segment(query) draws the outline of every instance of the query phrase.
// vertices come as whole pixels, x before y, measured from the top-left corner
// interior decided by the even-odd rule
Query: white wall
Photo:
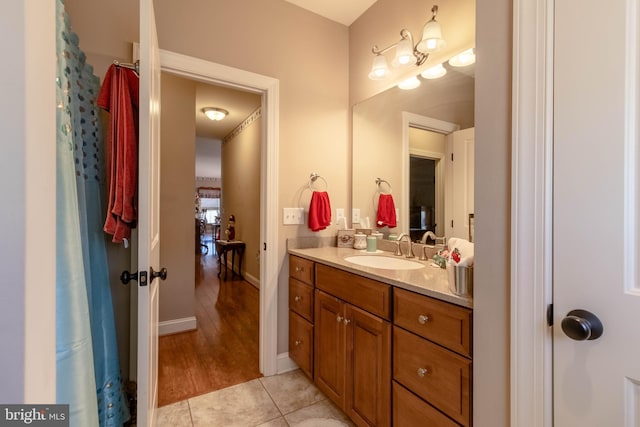
[[[0,193],[3,199],[0,215],[2,226],[0,233],[0,272],[2,270],[0,308],[0,403],[55,403],[55,256],[55,219],[53,212],[43,212],[43,207],[55,206],[55,165],[56,161],[55,118],[55,2],[42,3],[38,0],[27,0],[23,2],[9,2],[3,5],[0,17],[0,53],[7,62],[0,72],[3,95],[0,99],[0,125],[3,141],[0,145]]]

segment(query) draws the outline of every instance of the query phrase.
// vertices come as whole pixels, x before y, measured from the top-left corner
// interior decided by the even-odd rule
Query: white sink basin
[[[399,270],[411,270],[423,268],[426,266],[421,263],[398,257],[379,256],[371,255],[355,255],[345,257],[344,260],[361,266],[384,269]]]

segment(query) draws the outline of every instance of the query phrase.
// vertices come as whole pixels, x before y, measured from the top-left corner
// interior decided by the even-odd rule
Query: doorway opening
[[[162,71],[192,80],[250,92],[261,96],[262,119],[263,123],[260,130],[262,144],[260,152],[259,210],[254,208],[253,215],[259,214],[260,255],[259,278],[260,285],[259,296],[259,371],[266,376],[274,375],[277,371],[277,287],[278,265],[277,259],[278,249],[277,233],[278,227],[277,219],[278,181],[278,116],[279,104],[278,100],[279,84],[277,79],[171,52],[160,50],[160,59]],[[224,208],[224,195],[222,203]]]

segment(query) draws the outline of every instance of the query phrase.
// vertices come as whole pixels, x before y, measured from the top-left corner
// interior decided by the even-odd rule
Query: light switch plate
[[[354,224],[356,223],[360,223],[360,209],[356,208],[353,208],[352,211],[352,223]]]
[[[283,225],[297,225],[304,224],[304,208],[283,208]]]
[[[345,213],[344,208],[336,208],[336,222],[338,222],[343,218],[345,217]]]

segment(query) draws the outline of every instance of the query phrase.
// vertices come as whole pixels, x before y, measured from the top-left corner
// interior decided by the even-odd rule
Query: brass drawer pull
[[[344,325],[349,325],[351,322],[351,320],[344,318],[343,321]]]
[[[430,319],[429,316],[425,315],[420,315],[418,318],[418,323],[420,323],[422,325],[426,324]]]
[[[294,297],[294,301],[296,302],[300,302],[302,299],[302,297],[297,295],[297,296]]]
[[[426,377],[424,376],[430,373],[430,372],[428,368],[418,368],[417,373],[417,375],[421,378]]]
[[[296,340],[294,344],[296,345],[294,346],[299,346],[304,343],[303,342],[302,340],[301,340]]]
[[[343,316],[342,318],[342,316],[338,314],[336,317],[336,321],[338,322],[342,322],[344,318]]]
[[[295,269],[296,272],[300,272],[304,271],[304,268],[302,267],[296,266]]]

